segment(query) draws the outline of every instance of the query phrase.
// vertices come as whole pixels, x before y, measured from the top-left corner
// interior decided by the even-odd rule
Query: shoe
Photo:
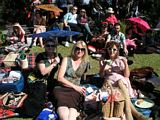
[[[132,60],[128,60],[128,65],[132,65],[133,63],[133,61]]]
[[[76,41],[73,41],[73,44],[76,44]]]
[[[35,41],[32,46],[36,46],[36,45]]]
[[[91,56],[94,57],[99,58],[103,55],[99,54],[92,54]]]
[[[66,47],[69,47],[69,43],[68,40],[65,44]]]

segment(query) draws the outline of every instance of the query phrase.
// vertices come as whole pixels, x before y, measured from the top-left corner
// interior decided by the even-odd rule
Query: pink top
[[[106,20],[108,23],[112,23],[113,25],[118,22],[118,21],[115,15],[112,14],[112,15],[106,18]]]

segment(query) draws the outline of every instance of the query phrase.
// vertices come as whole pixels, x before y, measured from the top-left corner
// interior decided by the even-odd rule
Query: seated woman
[[[8,38],[7,39],[10,43],[14,43],[19,42],[24,43],[25,41],[25,31],[24,30],[19,23],[15,23],[13,26],[13,30],[12,35]]]
[[[79,115],[79,113],[80,107],[86,93],[86,92],[85,88],[80,86],[80,82],[81,78],[87,70],[89,62],[88,59],[88,54],[87,47],[84,41],[77,41],[74,45],[71,52],[71,55],[68,57],[63,58],[61,66],[58,72],[58,78],[59,86],[56,86],[54,90],[54,95],[57,105],[57,112],[59,115],[60,120],[76,120],[76,119]]]
[[[106,48],[106,52],[104,56],[100,61],[100,74],[101,78],[104,78],[104,83],[102,87],[104,90],[105,86],[115,87],[119,87],[123,95],[125,100],[124,103],[124,112],[126,119],[127,120],[133,120],[133,116],[138,120],[147,120],[147,118],[137,111],[131,102],[130,98],[133,97],[134,97],[133,90],[130,83],[129,77],[130,73],[129,68],[127,63],[127,59],[125,57],[119,56],[119,44],[113,41],[111,41],[107,43]]]
[[[106,41],[107,39],[106,38],[108,37],[109,31],[108,33],[108,28],[109,27],[106,26],[102,27],[102,29],[100,33],[96,36],[93,36],[93,37],[89,43],[89,45],[93,46],[96,50],[97,53],[98,51],[103,49],[105,46]],[[89,47],[89,50],[91,50],[91,52],[95,52],[96,51],[92,51]]]
[[[46,21],[44,17],[43,19],[42,13],[39,11],[37,11],[35,15],[33,23],[34,25],[34,33],[39,33],[47,31],[46,30]],[[33,42],[35,43],[32,45],[36,46],[37,40],[38,39],[39,39],[39,43],[42,48],[44,47],[43,40],[43,38],[42,37],[38,38],[36,38],[38,37],[34,38]]]
[[[79,13],[77,20],[79,25],[82,29],[82,30],[86,30],[81,32],[83,32],[87,31],[88,34],[92,36],[93,36],[93,34],[90,29],[88,21],[88,17],[86,13],[86,10],[85,9],[81,9],[80,11],[80,15]]]
[[[77,12],[78,8],[75,6],[74,5],[71,9],[71,11],[65,14],[64,17],[64,29],[71,31],[76,31],[81,32],[81,30],[79,26],[78,25],[77,16],[78,16]],[[71,37],[72,36],[68,37],[65,43],[65,46],[68,47],[69,47],[69,41],[71,41]],[[78,36],[74,36],[76,40],[76,38]]]
[[[50,38],[46,40],[45,41],[45,46],[44,44],[45,51],[38,54],[36,57],[35,61],[36,65],[32,72],[31,72],[27,78],[28,78],[28,96],[24,105],[26,114],[30,116],[34,116],[38,115],[40,111],[44,108],[44,105],[47,99],[48,100],[53,102],[55,101],[52,101],[52,97],[51,93],[56,85],[55,75],[58,69],[58,65],[60,62],[60,58],[57,54],[57,43],[56,38]],[[48,98],[48,99],[45,98],[49,97]]]
[[[55,85],[56,81],[54,81],[54,77],[56,72],[57,72],[58,68],[58,64],[59,64],[61,60],[61,56],[59,55],[58,57],[57,53],[57,49],[58,41],[57,43],[56,38],[50,38],[46,40],[45,41],[45,46],[44,44],[45,51],[40,53],[37,55],[35,60],[36,66],[33,72],[34,73],[30,75],[33,76],[35,76],[35,78],[40,79],[46,79],[47,81],[47,86],[48,92],[51,92],[53,88]],[[29,77],[30,79],[30,76]]]
[[[45,47],[45,52],[39,53],[36,58],[35,60],[36,64],[37,72],[38,74],[37,75],[41,78],[45,77],[46,79],[47,77],[47,85],[49,90],[52,89],[53,89],[55,82],[56,81],[53,81],[55,73],[56,73],[58,69],[58,65],[60,62],[61,56],[58,56],[57,53],[57,47],[58,43],[56,39],[58,38],[50,38],[45,41],[44,49]]]

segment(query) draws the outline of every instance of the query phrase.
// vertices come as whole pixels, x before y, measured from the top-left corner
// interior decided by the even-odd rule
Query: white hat
[[[107,11],[107,13],[114,13],[113,8],[109,7]]]

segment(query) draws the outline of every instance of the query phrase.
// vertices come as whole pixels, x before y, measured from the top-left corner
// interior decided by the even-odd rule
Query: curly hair
[[[111,42],[107,42],[107,44],[105,46],[105,52],[103,56],[102,57],[106,59],[110,59],[108,51],[109,48],[113,48],[114,44],[118,49],[119,51],[120,47],[120,44],[114,41],[109,41]],[[118,52],[116,57],[120,56],[119,55],[119,52]]]

